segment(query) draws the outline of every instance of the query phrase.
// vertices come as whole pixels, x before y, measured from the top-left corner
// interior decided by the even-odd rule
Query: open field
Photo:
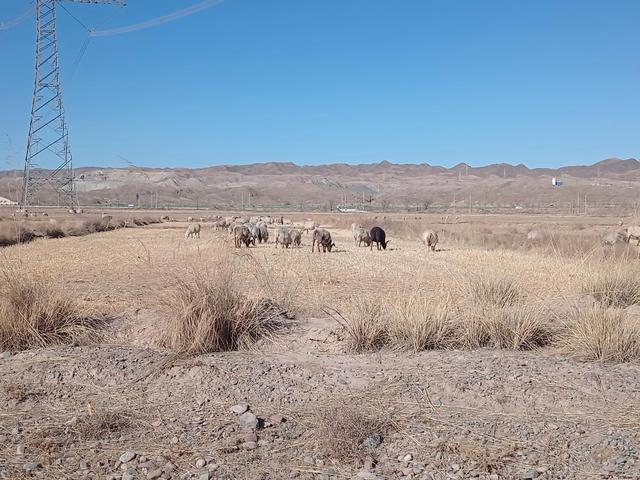
[[[376,216],[282,214],[296,223],[312,217],[331,232],[337,248],[326,254],[311,254],[311,234],[304,234],[302,248],[274,249],[272,228],[269,243],[236,250],[228,234],[204,222],[200,239],[185,239],[186,216],[205,217],[212,212],[167,212],[173,221],[64,238],[44,238],[0,249],[0,353],[0,422],[0,478],[223,478],[227,479],[338,478],[637,478],[640,474],[640,273],[635,242],[604,248],[601,237],[618,228],[618,218],[509,215],[428,215],[380,214]],[[386,252],[355,246],[349,227],[354,222],[383,225],[391,242]],[[417,238],[426,225],[439,231],[438,251],[429,253]],[[6,331],[29,320],[34,328],[21,333],[21,347]],[[62,328],[49,328],[44,336],[33,331],[63,315],[68,320]],[[246,403],[258,419],[231,411],[232,406]],[[543,241],[525,240],[532,229],[546,233]],[[136,216],[161,216],[155,212],[136,212]]]

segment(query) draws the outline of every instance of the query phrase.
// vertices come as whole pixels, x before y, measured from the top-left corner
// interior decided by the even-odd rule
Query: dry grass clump
[[[79,418],[74,428],[81,439],[86,440],[99,440],[114,434],[119,433],[132,427],[133,425],[131,414],[125,412],[111,411],[104,411],[95,413],[91,415],[86,415]]]
[[[13,350],[22,350],[52,345],[85,343],[90,339],[95,340],[96,336],[107,321],[106,317],[100,317],[89,311],[74,299],[50,287],[46,279],[34,277],[17,270],[4,270],[0,276],[0,349]]]
[[[370,436],[379,436],[382,441],[390,430],[393,423],[391,419],[384,410],[376,411],[366,405],[372,400],[368,399],[358,400],[355,405],[353,399],[348,399],[339,404],[335,404],[319,409],[314,419],[313,433],[317,449],[323,454],[338,461],[352,460],[363,457],[369,452],[362,443]]]
[[[281,308],[272,302],[261,298],[251,298],[244,294],[234,282],[234,269],[230,261],[224,261],[212,268],[193,268],[178,274],[168,300],[171,316],[162,344],[181,353],[198,354],[225,351],[232,351],[246,348],[265,336],[273,334],[284,326],[286,319]]]
[[[425,297],[415,295],[408,298],[398,300],[391,306],[387,337],[390,346],[396,349],[408,349],[414,351],[449,348],[454,345],[456,336],[455,327],[450,314],[448,304],[440,305],[434,303]]]
[[[600,307],[576,310],[567,320],[562,334],[559,340],[560,347],[568,354],[583,360],[590,360],[621,363],[640,360],[640,320],[621,309],[607,309]]]
[[[357,352],[377,350],[388,344],[388,325],[383,317],[384,311],[381,304],[361,297],[357,297],[350,307],[348,313],[344,316],[338,312],[326,312],[346,330],[349,340],[351,349]]]
[[[522,290],[514,280],[502,277],[504,278],[478,278],[468,283],[466,287],[465,296],[474,304],[495,306],[501,308],[514,305],[518,303],[523,299],[524,295]]]
[[[604,307],[624,308],[636,304],[640,304],[640,277],[637,271],[627,267],[619,267],[611,269],[610,267],[604,267],[601,271],[590,278],[583,288],[583,292],[592,296]]]

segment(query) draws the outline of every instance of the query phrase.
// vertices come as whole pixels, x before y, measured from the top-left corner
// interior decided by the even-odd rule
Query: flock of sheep
[[[289,220],[282,217],[276,218],[266,216],[246,218],[234,216],[225,218],[219,217],[213,218],[213,227],[217,230],[227,230],[233,237],[235,247],[239,248],[243,245],[248,248],[249,246],[269,242],[269,225],[276,224],[275,239],[275,248],[281,247],[286,248],[301,245],[303,233],[312,232],[312,252],[331,252],[335,245],[329,231],[323,228],[315,221],[308,221],[300,226],[296,226]],[[361,247],[363,243],[372,250],[375,243],[377,250],[385,250],[390,242],[386,237],[386,232],[378,225],[369,230],[355,223],[350,226],[355,245]],[[435,231],[428,229],[423,232],[422,241],[427,248],[434,252],[438,241],[438,236]],[[185,234],[185,238],[200,238],[201,223],[194,223],[194,218],[188,217],[189,225]]]

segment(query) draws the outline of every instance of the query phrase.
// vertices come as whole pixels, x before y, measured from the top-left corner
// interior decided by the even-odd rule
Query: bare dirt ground
[[[401,235],[399,225],[391,222],[392,242],[387,252],[355,247],[344,220],[324,219],[338,247],[332,254],[310,254],[310,236],[303,237],[303,248],[275,249],[272,242],[238,253],[228,247],[227,235],[205,225],[200,240],[185,240],[183,221],[68,238],[39,240],[1,250],[3,267],[46,274],[52,285],[65,289],[85,304],[113,317],[106,337],[91,345],[53,347],[0,354],[0,478],[223,479],[339,478],[490,479],[640,478],[640,366],[636,363],[602,363],[577,359],[552,346],[528,350],[473,348],[416,351],[385,348],[375,352],[353,353],[347,332],[327,312],[347,312],[363,297],[396,305],[423,298],[438,304],[464,300],[466,281],[508,275],[526,294],[527,304],[544,306],[549,324],[557,322],[557,313],[594,301],[583,293],[584,280],[606,266],[607,254],[595,246],[580,257],[497,245],[464,245],[468,229],[451,226],[435,254],[427,253],[409,230]],[[173,278],[185,269],[206,268],[209,260],[229,257],[236,268],[241,289],[249,294],[264,294],[288,306],[296,315],[286,330],[243,351],[191,356],[177,355],[160,345],[168,314],[163,305]],[[496,228],[520,245],[527,230],[537,225],[564,225],[570,238],[585,230],[595,237],[615,226],[617,219],[585,219],[571,227],[561,220],[537,219],[503,225],[499,220],[473,225],[488,240]],[[638,313],[632,305],[625,310],[631,318]]]

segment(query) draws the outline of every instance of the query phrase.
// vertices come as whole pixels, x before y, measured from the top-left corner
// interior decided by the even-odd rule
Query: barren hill
[[[567,166],[556,169],[542,168],[531,169],[524,165],[498,164],[476,167],[462,163],[450,168],[425,164],[396,164],[386,161],[373,164],[332,164],[309,166],[274,162],[243,165],[225,165],[194,169],[180,168],[112,168],[86,167],[77,169],[77,184],[81,205],[191,206],[280,206],[294,208],[330,208],[341,204],[376,209],[406,209],[417,210],[440,207],[477,208],[572,208],[570,203],[598,207],[614,205],[633,207],[640,194],[640,162],[635,159],[620,159],[612,158],[587,166]],[[21,171],[0,171],[0,195],[15,200],[20,190]],[[44,204],[56,203],[57,195],[44,191],[38,200]],[[555,177],[561,179],[563,185],[555,188],[550,180]]]

